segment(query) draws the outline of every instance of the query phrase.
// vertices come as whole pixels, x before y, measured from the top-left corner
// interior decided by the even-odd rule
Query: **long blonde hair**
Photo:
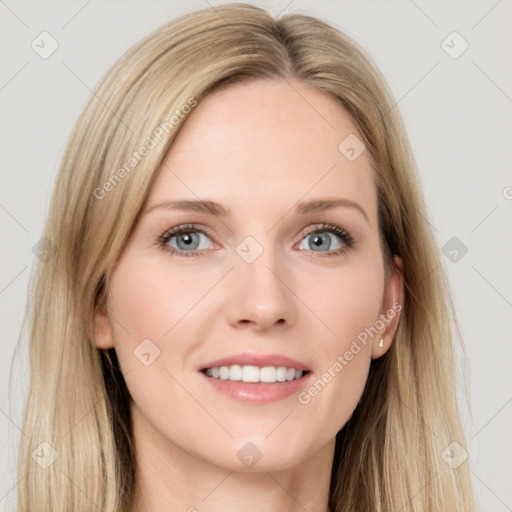
[[[113,350],[101,351],[94,346],[94,313],[108,289],[109,274],[138,217],[159,168],[189,110],[211,92],[232,83],[259,78],[285,81],[298,80],[336,99],[352,117],[371,157],[378,199],[378,215],[388,278],[394,255],[401,255],[404,265],[405,297],[398,330],[389,352],[372,363],[365,391],[352,417],[337,435],[329,503],[333,512],[364,511],[467,512],[475,509],[467,460],[456,468],[444,461],[443,454],[453,441],[465,446],[457,407],[452,324],[459,334],[454,307],[440,254],[427,219],[428,215],[406,133],[392,94],[377,68],[353,40],[321,20],[297,13],[274,19],[263,9],[239,3],[196,11],[164,25],[127,52],[104,77],[75,125],[61,163],[44,232],[49,250],[36,267],[29,292],[30,382],[18,463],[18,510],[64,512],[100,509],[105,512],[129,511],[137,474],[129,411],[130,398]],[[145,155],[134,161],[134,151]],[[37,454],[47,462],[38,464]]]

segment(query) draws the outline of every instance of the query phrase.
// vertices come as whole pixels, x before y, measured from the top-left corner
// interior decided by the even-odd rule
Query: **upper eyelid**
[[[168,234],[168,233],[173,235],[178,234],[181,232],[196,232],[194,231],[202,232],[210,236],[208,232],[212,230],[205,226],[195,223],[186,223],[184,224],[180,224],[166,230],[163,234]],[[336,226],[336,224],[325,222],[320,222],[316,223],[312,223],[306,227],[300,229],[294,236],[298,236],[300,233],[304,232],[308,234],[315,231],[323,229],[327,229],[332,226],[333,227],[337,227],[342,230],[349,234],[351,233],[341,226]]]
[[[170,238],[175,236],[183,232],[200,232],[205,234],[211,238],[213,236],[208,228],[202,226],[196,225],[192,226],[189,224],[184,224],[182,225],[178,225],[165,231],[162,236],[168,235]]]

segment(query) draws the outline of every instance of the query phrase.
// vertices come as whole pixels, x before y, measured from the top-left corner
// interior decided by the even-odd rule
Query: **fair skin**
[[[347,135],[358,133],[350,117],[333,99],[303,84],[259,80],[231,86],[210,95],[191,113],[165,159],[141,215],[112,272],[106,308],[99,308],[96,317],[96,345],[102,349],[114,347],[133,402],[131,407],[138,476],[134,511],[154,512],[163,510],[204,511],[328,511],[328,497],[335,436],[352,414],[362,394],[372,359],[381,357],[391,345],[398,321],[398,313],[366,341],[341,371],[332,372],[333,363],[350,348],[352,341],[397,303],[403,303],[403,284],[399,273],[393,272],[386,286],[377,219],[377,199],[367,150],[351,162],[337,148]],[[298,393],[266,402],[238,399],[220,392],[200,370],[208,362],[243,352],[286,355],[310,368],[299,391],[306,391],[331,367],[331,380],[306,403],[298,401]],[[206,212],[151,208],[164,201],[181,199],[216,201],[232,213],[223,218]],[[198,242],[189,249],[183,238],[175,235],[165,242],[170,249],[200,253],[192,256],[169,253],[154,241],[172,227],[191,223],[205,232],[192,231]],[[294,211],[297,203],[322,198],[347,198],[362,208],[343,206],[300,214]],[[157,346],[161,354],[147,366],[133,353],[144,339],[152,340],[144,349],[148,361]],[[321,228],[322,223],[341,227],[356,241],[352,247],[338,235]],[[263,252],[250,264],[240,254],[257,252],[254,242],[241,244],[247,236],[255,240]],[[244,448],[261,457],[254,463],[243,463],[239,451]]]

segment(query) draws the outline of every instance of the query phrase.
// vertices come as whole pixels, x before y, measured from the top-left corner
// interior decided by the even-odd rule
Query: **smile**
[[[228,366],[220,366],[204,369],[204,373],[209,377],[216,379],[234,381],[241,381],[247,383],[271,383],[291,381],[299,379],[303,376],[303,371],[292,367],[280,366],[268,366],[260,367],[252,365],[240,365],[235,364]]]

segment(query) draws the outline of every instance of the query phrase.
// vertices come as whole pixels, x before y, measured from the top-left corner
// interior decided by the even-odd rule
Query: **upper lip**
[[[289,368],[293,368],[297,370],[310,371],[309,367],[301,362],[287,356],[280,354],[261,354],[245,352],[212,361],[204,365],[200,369],[201,371],[210,368],[225,366],[238,365],[242,366],[247,365],[262,367],[271,366],[277,367],[282,366]]]

